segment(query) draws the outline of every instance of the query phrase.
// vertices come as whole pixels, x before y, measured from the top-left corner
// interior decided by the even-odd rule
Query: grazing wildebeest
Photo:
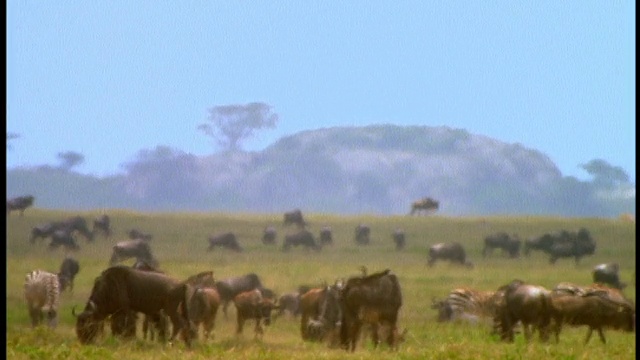
[[[209,246],[207,250],[210,251],[216,247],[220,247],[232,250],[238,252],[242,252],[243,250],[238,242],[235,234],[231,232],[223,233],[211,236],[208,239]]]
[[[30,244],[34,244],[37,239],[45,239],[53,234],[53,232],[57,230],[60,223],[52,222],[50,223],[38,224],[32,228],[30,238]]]
[[[484,247],[482,252],[482,256],[485,257],[493,251],[493,249],[499,248],[511,258],[516,258],[520,256],[520,252],[521,242],[520,238],[516,235],[511,236],[505,232],[499,232],[494,234],[488,235],[484,240]]]
[[[227,308],[229,303],[233,300],[235,296],[243,292],[263,288],[260,280],[257,274],[253,273],[251,273],[241,276],[228,278],[221,280],[215,282],[215,286],[220,296],[222,304],[222,308],[225,319],[227,316]]]
[[[343,286],[342,282],[338,281],[333,285],[310,289],[300,296],[301,327],[300,328],[302,339],[306,341],[327,341],[331,347],[339,345],[339,334],[341,323],[343,316],[341,300],[341,293]]]
[[[395,274],[392,274],[390,270],[386,270],[366,276],[352,277],[348,279],[342,291],[341,298],[343,313],[343,318],[340,331],[341,344],[346,350],[354,351],[359,337],[361,328],[364,322],[371,320],[371,316],[363,317],[368,314],[376,313],[375,319],[377,322],[373,325],[374,346],[378,345],[378,329],[380,325],[388,326],[390,330],[387,336],[386,341],[390,348],[395,349],[398,341],[397,323],[399,310],[402,305],[402,295],[399,282]]]
[[[275,227],[271,226],[267,226],[264,230],[262,238],[262,243],[266,245],[274,245],[276,242],[277,231],[276,231]]]
[[[57,231],[64,231],[70,234],[74,234],[77,232],[84,236],[87,241],[93,241],[93,233],[88,229],[86,220],[83,217],[75,216],[62,221],[52,222],[38,225],[33,228],[31,232],[30,243],[34,243],[38,238],[45,239]]]
[[[127,233],[129,238],[130,239],[134,240],[136,239],[140,239],[148,241],[152,240],[153,236],[152,234],[146,233],[143,232],[137,229],[132,229]]]
[[[256,323],[255,330],[255,337],[261,337],[264,332],[260,322],[264,321],[265,326],[269,326],[271,322],[271,311],[279,307],[269,298],[263,297],[259,289],[255,289],[249,291],[243,292],[235,296],[233,300],[237,310],[237,325],[236,334],[239,335],[242,333],[244,323],[246,320],[255,319]]]
[[[524,252],[527,257],[531,250],[539,250],[544,252],[550,256],[550,263],[553,264],[560,258],[569,257],[574,257],[577,265],[582,257],[587,255],[591,255],[595,252],[596,246],[595,242],[586,228],[581,228],[576,232],[563,230],[550,233],[546,233],[538,237],[525,240],[524,245]]]
[[[59,229],[63,229],[68,231],[72,233],[77,232],[84,236],[86,240],[90,242],[93,241],[93,233],[89,229],[87,225],[87,221],[83,217],[79,216],[74,216],[62,221]]]
[[[292,210],[294,211],[284,213],[284,218],[283,222],[284,226],[291,225],[289,224],[294,224],[301,228],[305,227],[307,223],[306,222],[303,218],[302,212],[298,209]]]
[[[400,250],[404,249],[406,242],[405,233],[403,229],[397,228],[399,229],[395,229],[392,235],[393,242],[395,243],[396,250]]]
[[[444,300],[440,300],[432,299],[432,309],[438,310],[437,322],[462,321],[473,323],[477,323],[483,320],[493,320],[496,314],[496,310],[500,300],[500,297],[496,291],[485,291],[464,287],[453,289]]]
[[[25,196],[21,196],[13,198],[7,200],[7,216],[9,216],[11,211],[19,211],[21,217],[26,209],[34,205],[35,197],[30,195]]]
[[[465,251],[463,247],[460,243],[456,242],[450,243],[439,243],[432,245],[429,249],[429,258],[427,264],[429,267],[433,266],[436,260],[448,260],[454,263],[458,263],[465,266],[469,268],[473,267],[472,263],[466,260],[466,255]]]
[[[221,302],[220,297],[216,289],[212,287],[197,287],[190,299],[189,306],[188,305],[189,318],[192,323],[192,338],[197,339],[200,325],[202,325],[205,340],[208,340],[214,327],[218,308]]]
[[[332,245],[333,243],[332,229],[328,226],[323,226],[320,230],[319,237],[319,241],[321,246],[328,245]]]
[[[300,230],[299,232],[292,234],[286,234],[282,248],[283,251],[288,251],[291,247],[296,246],[302,246],[306,248],[310,248],[320,252],[321,246],[315,240],[312,233],[307,230]]]
[[[134,240],[127,240],[116,243],[113,247],[112,254],[109,263],[110,266],[129,258],[136,258],[136,260],[142,260],[149,264],[152,268],[157,268],[158,264],[153,255],[149,243],[145,240],[138,239]]]
[[[626,287],[626,283],[621,282],[619,278],[619,265],[616,263],[604,263],[598,265],[593,268],[592,272],[593,282],[608,285],[618,289],[623,289]]]
[[[360,224],[356,227],[355,232],[355,240],[356,244],[361,245],[368,245],[370,242],[370,228],[368,225]]]
[[[63,246],[65,250],[70,251],[76,251],[80,249],[72,233],[67,229],[61,229],[53,231],[51,235],[51,239],[48,248],[51,251],[56,249],[60,246]]]
[[[79,264],[77,260],[71,257],[65,257],[60,267],[60,270],[58,274],[60,292],[62,292],[68,287],[73,292],[74,279],[80,269]]]
[[[510,283],[500,288],[499,290],[504,290],[504,295],[498,307],[494,319],[495,325],[500,331],[501,339],[512,343],[514,339],[514,333],[513,328],[519,320],[523,327],[525,339],[528,343],[532,337],[534,331],[538,332],[541,341],[546,342],[549,336],[549,328],[551,320],[552,311],[551,304],[551,292],[540,285],[527,284],[519,280],[515,280]]]
[[[57,312],[59,304],[59,295],[60,295],[58,275],[41,270],[34,270],[26,275],[24,286],[24,294],[27,304],[33,328],[42,322],[45,312],[47,317],[49,327],[55,328],[57,324]]]
[[[96,278],[88,300],[82,313],[76,315],[74,306],[72,313],[76,318],[76,334],[82,344],[93,343],[105,319],[109,316],[118,313],[140,312],[159,322],[162,311],[170,318],[172,325],[171,341],[183,329],[188,330],[189,319],[186,307],[188,302],[188,295],[193,292],[190,285],[160,273],[140,271],[126,266],[114,266],[105,270]],[[183,331],[183,337],[187,347],[191,347],[190,331]],[[164,329],[159,328],[161,341],[165,338]]]
[[[92,232],[94,236],[99,233],[103,234],[107,238],[111,236],[110,222],[110,218],[107,214],[103,214],[94,219]]]
[[[567,283],[561,283],[554,288],[551,294],[552,316],[554,323],[553,329],[556,342],[559,342],[559,337],[563,324],[574,326],[588,326],[588,331],[585,340],[586,345],[590,340],[593,330],[597,331],[602,343],[607,343],[602,329],[607,327],[628,332],[635,331],[635,305],[623,296],[619,289],[609,288],[605,286],[598,285],[587,287],[583,287]]]
[[[413,202],[411,208],[410,215],[418,214],[419,215],[422,211],[426,214],[437,211],[439,207],[439,202],[431,198],[427,197]]]

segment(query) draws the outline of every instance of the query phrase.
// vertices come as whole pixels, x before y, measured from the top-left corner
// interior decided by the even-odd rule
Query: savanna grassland
[[[504,343],[490,333],[491,324],[436,323],[434,310],[430,308],[432,298],[443,298],[454,287],[467,286],[483,290],[494,290],[516,278],[550,288],[563,280],[586,285],[591,283],[591,268],[597,264],[614,261],[619,263],[621,280],[631,284],[624,292],[635,303],[635,223],[616,219],[532,217],[451,218],[436,216],[342,216],[323,214],[304,214],[310,230],[317,236],[322,225],[330,225],[333,231],[334,244],[317,253],[297,247],[284,254],[279,246],[266,246],[260,241],[264,227],[271,224],[278,229],[278,244],[282,244],[283,234],[294,229],[282,227],[282,214],[196,213],[142,213],[117,210],[109,211],[113,233],[110,239],[98,236],[92,244],[79,237],[80,250],[73,255],[82,266],[75,280],[75,291],[62,294],[57,328],[53,330],[43,327],[32,329],[23,294],[23,283],[27,272],[38,268],[56,273],[64,256],[62,249],[49,252],[44,241],[31,245],[28,240],[31,228],[40,223],[81,215],[92,221],[99,212],[67,212],[28,208],[23,218],[14,212],[7,219],[6,345],[8,359],[198,359],[221,358],[256,359],[630,359],[636,358],[635,335],[606,329],[607,344],[603,345],[595,334],[588,345],[583,344],[587,328],[565,328],[558,344],[540,342],[537,338],[527,345],[520,333],[513,344]],[[178,340],[172,345],[142,340],[140,328],[137,340],[125,341],[111,337],[109,332],[94,345],[81,346],[74,333],[73,306],[84,307],[96,276],[107,267],[113,244],[126,238],[126,232],[133,227],[152,234],[151,247],[164,272],[178,278],[185,278],[201,271],[212,270],[217,279],[253,272],[259,274],[264,285],[280,294],[294,290],[301,284],[333,283],[337,279],[360,274],[359,267],[364,265],[372,272],[388,268],[398,275],[403,293],[404,303],[400,311],[399,327],[408,329],[406,340],[395,353],[385,347],[373,349],[369,340],[361,341],[353,354],[321,344],[302,342],[299,332],[299,321],[282,316],[267,328],[262,339],[254,340],[252,323],[246,324],[243,336],[235,336],[235,309],[231,305],[228,320],[219,311],[213,338],[208,341],[200,340],[189,350]],[[561,259],[554,265],[549,264],[548,257],[540,253],[518,259],[507,259],[498,251],[483,260],[481,255],[484,236],[499,231],[517,233],[523,238],[561,229],[576,230],[581,227],[588,228],[597,244],[596,252],[576,265],[572,259]],[[457,240],[465,246],[469,260],[476,265],[471,269],[439,261],[431,268],[426,267],[427,249],[431,244]],[[245,252],[235,253],[222,249],[207,252],[209,234],[234,231]],[[359,222],[371,226],[371,245],[362,248],[354,243],[354,229]],[[408,245],[401,251],[395,251],[390,235],[397,226],[405,230]],[[131,266],[133,259],[123,263]]]

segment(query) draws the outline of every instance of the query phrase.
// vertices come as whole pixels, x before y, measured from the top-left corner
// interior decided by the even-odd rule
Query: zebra
[[[41,323],[46,312],[49,327],[55,328],[57,324],[57,312],[59,304],[60,291],[59,286],[59,279],[57,274],[41,270],[34,270],[26,275],[24,287],[24,293],[32,323],[32,327],[35,327]]]
[[[431,308],[438,310],[437,322],[456,321],[460,320],[475,323],[483,319],[491,319],[495,314],[495,312],[503,296],[503,292],[493,291],[485,291],[464,287],[453,289],[444,300],[439,300],[433,299]]]

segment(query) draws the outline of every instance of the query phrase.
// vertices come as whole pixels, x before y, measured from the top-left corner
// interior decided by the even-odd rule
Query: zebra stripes
[[[474,322],[485,318],[489,319],[493,317],[498,304],[501,298],[501,293],[494,291],[483,291],[465,287],[452,290],[444,300],[438,301],[434,301],[432,308],[439,310],[438,321],[445,321],[466,320]]]
[[[59,304],[60,291],[59,286],[59,280],[57,274],[41,270],[34,270],[26,275],[24,286],[24,293],[32,323],[34,327],[38,325],[43,321],[44,315],[46,313],[48,324],[51,328],[55,328],[57,324],[57,311]]]

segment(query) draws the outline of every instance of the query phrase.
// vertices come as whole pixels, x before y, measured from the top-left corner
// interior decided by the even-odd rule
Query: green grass
[[[28,241],[31,228],[38,224],[79,214],[92,220],[99,212],[76,213],[28,208],[23,218],[13,214],[7,220],[7,359],[202,359],[217,358],[266,359],[417,359],[635,359],[635,335],[606,329],[607,344],[603,346],[595,334],[588,345],[583,344],[587,328],[566,328],[561,335],[560,344],[533,342],[527,345],[520,334],[512,344],[503,343],[489,334],[490,324],[440,324],[435,321],[435,310],[430,309],[432,297],[442,298],[455,286],[467,286],[490,291],[516,278],[550,288],[562,281],[591,284],[591,268],[598,263],[615,261],[620,264],[622,281],[632,282],[635,269],[635,224],[614,219],[534,217],[503,217],[467,218],[388,216],[341,216],[326,214],[304,214],[315,236],[324,224],[333,228],[334,244],[318,253],[295,248],[285,254],[278,247],[263,245],[260,240],[264,227],[270,223],[277,227],[279,244],[288,230],[282,226],[282,214],[178,213],[143,213],[115,210],[109,211],[114,235],[108,240],[99,236],[93,244],[80,240],[81,250],[75,254],[82,268],[76,278],[74,292],[62,294],[57,329],[42,328],[32,329],[23,297],[23,282],[26,273],[37,268],[57,272],[64,255],[62,251],[48,252],[44,241],[31,246]],[[113,244],[126,238],[126,232],[134,227],[154,235],[151,245],[163,271],[177,278],[185,278],[203,270],[213,270],[217,279],[253,272],[259,274],[264,284],[280,294],[295,290],[300,284],[332,283],[337,279],[359,274],[358,266],[365,265],[372,272],[389,268],[399,276],[404,299],[398,326],[408,329],[407,340],[396,353],[386,348],[373,349],[369,341],[360,342],[354,354],[320,344],[303,342],[300,337],[298,321],[281,317],[267,329],[262,340],[253,340],[252,326],[247,325],[241,337],[235,337],[235,311],[231,305],[228,320],[219,313],[212,340],[196,342],[190,351],[180,342],[171,345],[141,340],[123,341],[107,335],[91,346],[80,346],[74,332],[73,306],[83,307],[90,293],[94,278],[107,267]],[[530,258],[506,259],[498,251],[484,260],[481,255],[484,236],[500,230],[518,234],[523,238],[561,229],[576,230],[581,227],[589,228],[597,243],[596,253],[576,265],[572,259],[562,259],[552,266],[544,254],[534,253]],[[431,244],[457,240],[465,246],[469,259],[475,265],[472,270],[440,261],[431,269],[426,266],[427,250]],[[239,254],[221,250],[206,252],[208,235],[225,231],[234,231],[245,251]],[[371,246],[358,248],[352,240],[357,223],[367,223],[371,228]],[[396,252],[390,236],[396,227],[403,227],[408,245],[404,251]],[[635,302],[635,287],[631,285],[624,293]]]

